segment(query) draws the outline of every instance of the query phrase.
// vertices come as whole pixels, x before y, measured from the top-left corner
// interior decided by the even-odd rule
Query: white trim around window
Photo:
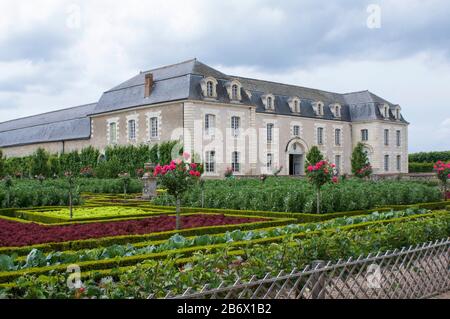
[[[146,132],[148,142],[152,141],[159,140],[161,139],[162,125],[162,120],[161,111],[157,111],[159,112],[150,112],[146,113],[146,121],[147,125]]]

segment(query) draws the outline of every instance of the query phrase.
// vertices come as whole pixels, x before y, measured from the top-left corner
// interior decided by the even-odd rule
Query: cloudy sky
[[[0,121],[97,101],[102,92],[133,76],[140,71],[197,57],[201,61],[228,73],[294,84],[342,93],[368,89],[374,93],[402,106],[404,115],[410,123],[410,151],[450,150],[450,1],[443,0],[329,1],[203,0],[165,1],[63,0],[0,0]]]

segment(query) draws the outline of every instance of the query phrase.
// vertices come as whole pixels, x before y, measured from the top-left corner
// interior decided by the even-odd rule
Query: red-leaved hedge
[[[16,247],[53,242],[58,242],[116,236],[146,234],[156,232],[161,232],[174,230],[176,221],[175,216],[160,216],[146,219],[96,223],[67,225],[63,226],[48,226],[31,223],[22,223],[0,219],[0,247]],[[263,221],[268,219],[260,218],[250,218],[226,216],[219,214],[215,215],[197,214],[195,215],[182,216],[181,220],[183,229],[221,225],[232,225]]]

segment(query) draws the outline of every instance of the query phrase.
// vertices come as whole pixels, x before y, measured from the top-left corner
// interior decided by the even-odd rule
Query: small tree
[[[123,187],[124,192],[124,196],[126,196],[128,191],[131,180],[130,174],[125,172],[123,173],[118,174],[118,177],[121,179]]]
[[[438,178],[441,183],[442,187],[444,200],[448,199],[447,198],[447,189],[448,179],[450,179],[450,161],[449,163],[445,163],[441,161],[438,161],[434,166],[434,170],[436,173]]]
[[[13,182],[11,177],[10,176],[6,176],[4,179],[4,181],[5,187],[7,191],[6,205],[9,209],[10,205],[11,189],[13,185]]]
[[[6,175],[6,161],[4,157],[3,156],[2,150],[0,148],[0,178]]]
[[[324,160],[323,154],[321,152],[317,146],[313,146],[307,154],[306,157],[306,161],[305,165],[307,169],[310,166],[312,166],[319,162]]]
[[[49,160],[49,154],[42,148],[38,148],[38,150],[33,154],[31,162],[31,175],[33,176],[37,176],[41,175],[45,176],[49,176],[50,171]]]
[[[69,187],[68,189],[69,191],[69,204],[70,218],[72,221],[73,217],[73,191],[75,183],[75,180],[72,172],[70,171],[66,171],[65,174],[64,174],[67,179]]]
[[[328,183],[333,182],[337,184],[338,180],[336,176],[334,176],[335,164],[330,164],[326,161],[322,160],[315,164],[316,165],[311,165],[307,167],[307,177],[309,181],[314,187],[317,193],[317,201],[316,210],[317,214],[320,214],[321,194],[321,190],[322,186]]]
[[[184,193],[198,181],[201,176],[203,168],[202,165],[194,163],[188,163],[187,161],[191,156],[185,152],[183,155],[184,160],[180,159],[173,161],[168,165],[163,166],[159,165],[156,166],[154,172],[154,176],[158,178],[158,183],[167,190],[167,194],[174,196],[176,201],[176,230],[180,230],[181,224],[180,216],[181,206],[181,198]]]
[[[364,148],[364,144],[360,143],[358,143],[352,153],[351,163],[352,165],[352,172],[356,177],[361,178],[369,177],[372,173],[373,171],[366,152]]]

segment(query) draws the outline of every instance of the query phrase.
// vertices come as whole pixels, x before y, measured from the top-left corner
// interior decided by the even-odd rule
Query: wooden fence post
[[[317,272],[312,273],[312,290],[311,295],[312,293],[312,299],[325,299],[325,274],[322,270]],[[325,262],[321,260],[317,260],[312,262],[312,269],[316,269],[316,267],[319,269],[323,267],[325,264]]]

